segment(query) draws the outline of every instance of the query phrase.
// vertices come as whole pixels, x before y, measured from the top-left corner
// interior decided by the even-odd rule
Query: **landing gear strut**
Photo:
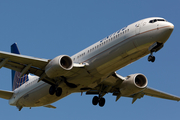
[[[92,100],[92,104],[95,105],[97,105],[99,102],[99,106],[102,107],[105,105],[105,98],[104,98],[100,96],[98,97],[99,96],[94,96]]]
[[[49,94],[52,95],[54,95],[56,93],[57,98],[58,97],[61,96],[62,92],[62,88],[60,87],[58,87],[54,85],[52,85],[49,90]]]

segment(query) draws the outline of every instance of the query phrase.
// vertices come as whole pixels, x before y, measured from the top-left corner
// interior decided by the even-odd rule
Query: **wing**
[[[0,68],[3,67],[5,67],[16,71],[21,72],[26,68],[26,70],[28,65],[28,70],[27,70],[28,72],[38,76],[42,76],[41,75],[44,71],[45,67],[48,63],[49,61],[48,59],[44,59],[32,57],[18,54],[11,53],[0,51]]]
[[[151,88],[147,87],[144,91],[142,91],[144,94],[150,96],[160,98],[167,99],[171,100],[180,101],[180,97],[175,96],[161,91]]]
[[[32,57],[18,54],[11,53],[0,51],[0,68],[3,67],[5,67],[22,73],[21,74],[20,76],[30,73],[40,77],[39,79],[50,84],[55,84],[54,80],[47,77],[45,73],[45,68],[49,62],[50,61],[52,60],[48,59],[44,59]],[[85,65],[84,65],[73,63],[73,68],[68,72],[69,73],[63,76],[65,77],[72,77],[79,74],[82,69]]]
[[[144,95],[160,98],[167,99],[171,100],[180,101],[180,97],[175,96],[158,90],[148,87],[147,87],[143,89],[138,92],[135,93],[131,92],[133,93],[130,95],[122,95],[121,90],[123,90],[121,89],[126,90],[130,88],[122,88],[122,83],[129,77],[123,77],[119,75],[116,73],[112,73],[111,75],[104,79],[104,81],[96,87],[91,90],[86,92],[87,95],[92,94],[101,94],[99,95],[103,96],[107,93],[112,93],[112,95],[116,96],[116,102],[121,96],[125,97],[129,97],[133,98],[132,103],[133,103],[138,99],[142,98]],[[131,91],[134,91],[133,90],[132,88]]]
[[[132,95],[128,97],[132,97],[133,98],[132,103],[133,104],[136,100],[141,98],[145,95],[159,98],[171,100],[178,101],[180,101],[180,97],[173,95],[172,95],[168,93],[163,92],[149,87],[147,87],[147,88],[140,92]]]
[[[7,99],[8,100],[13,96],[14,92],[12,91],[8,91],[0,90],[0,98]]]

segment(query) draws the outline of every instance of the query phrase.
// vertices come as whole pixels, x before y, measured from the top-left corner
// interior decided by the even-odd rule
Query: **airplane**
[[[52,59],[45,59],[21,55],[18,47],[16,43],[11,45],[11,53],[2,51],[0,51],[0,68],[4,67],[12,70],[12,91],[0,90],[0,98],[9,100],[9,104],[17,107],[20,112],[23,107],[38,107],[43,106],[49,108],[57,108],[51,104],[73,93],[81,92],[80,93],[86,92],[86,95],[95,95],[92,100],[92,104],[95,105],[99,104],[100,108],[105,105],[105,100],[104,95],[111,92],[113,96],[117,96],[115,101],[118,101],[120,97],[127,97],[132,98],[132,103],[141,98],[145,95],[150,96],[172,100],[180,101],[180,97],[163,92],[147,86],[148,82],[146,76],[140,73],[131,74],[126,77],[121,76],[114,71],[116,71],[149,54],[148,59],[149,62],[154,62],[155,60],[153,53],[158,51],[162,48],[164,44],[169,38],[174,28],[174,25],[163,18],[159,17],[150,17],[131,24],[117,31],[83,50],[72,56],[64,55],[60,55]]]

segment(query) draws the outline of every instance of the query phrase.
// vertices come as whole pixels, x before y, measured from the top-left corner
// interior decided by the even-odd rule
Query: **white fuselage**
[[[64,83],[59,85],[63,91],[61,96],[59,97],[49,95],[49,89],[50,85],[44,82],[37,82],[39,77],[35,76],[30,76],[29,81],[18,88],[13,92],[15,92],[14,96],[10,99],[9,103],[10,105],[28,107],[44,106],[45,105],[50,104],[74,92],[83,92],[87,90],[81,90],[81,88],[93,88],[97,86],[100,82],[110,74],[115,71],[137,60],[150,53],[149,48],[154,42],[164,43],[167,41],[174,27],[172,23],[165,21],[160,21],[164,18],[148,18],[136,22],[125,27],[110,35],[76,54],[71,57],[74,63],[86,64],[86,70],[89,74],[85,73],[85,74],[78,75],[74,77],[69,79],[70,83],[78,84],[78,88],[70,88]],[[158,21],[149,22],[154,19],[160,19]]]

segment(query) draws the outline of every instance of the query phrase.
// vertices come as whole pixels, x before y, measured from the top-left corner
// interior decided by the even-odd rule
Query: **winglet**
[[[20,52],[17,46],[17,43],[15,43],[11,45],[11,53],[21,54],[20,53]]]

